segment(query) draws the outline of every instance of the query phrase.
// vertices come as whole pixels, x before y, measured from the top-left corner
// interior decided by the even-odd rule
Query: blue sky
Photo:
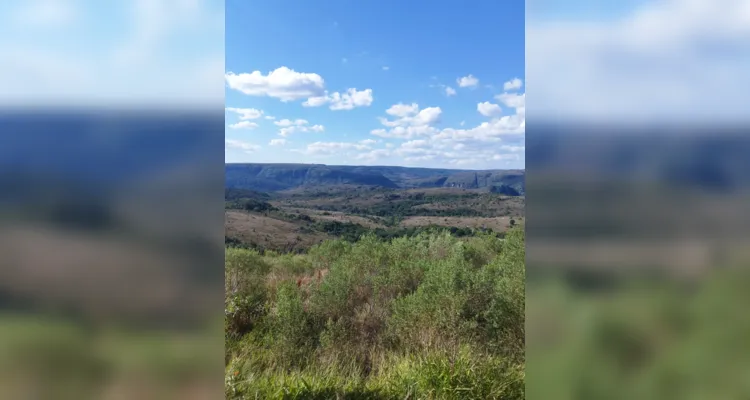
[[[365,165],[370,164],[468,168],[522,168],[524,164],[525,97],[524,54],[524,1],[433,2],[421,1],[366,1],[330,0],[318,2],[282,0],[263,2],[227,0],[225,21],[226,117],[226,162],[297,162]]]

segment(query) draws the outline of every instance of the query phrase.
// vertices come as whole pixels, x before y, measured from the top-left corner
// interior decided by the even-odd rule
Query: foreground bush
[[[503,239],[490,234],[460,239],[447,234],[434,233],[383,241],[374,236],[366,236],[354,244],[341,241],[325,242],[304,255],[270,254],[261,255],[251,250],[227,249],[226,349],[227,353],[226,386],[227,398],[333,398],[380,399],[391,398],[524,399],[524,235],[516,228]]]

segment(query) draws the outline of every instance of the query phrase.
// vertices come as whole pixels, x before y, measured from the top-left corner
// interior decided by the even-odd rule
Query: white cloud
[[[391,68],[388,66],[384,66],[383,65],[382,70],[387,71]]]
[[[393,153],[402,157],[406,162],[420,164],[427,162],[433,165],[437,164],[448,165],[468,165],[472,164],[486,168],[497,168],[496,160],[515,160],[520,162],[523,156],[523,135],[499,136],[482,136],[480,131],[462,131],[463,134],[449,135],[456,132],[445,131],[428,139],[421,139],[404,142]],[[510,144],[502,144],[506,142]]]
[[[477,78],[470,74],[470,75],[463,77],[457,79],[456,81],[459,87],[463,88],[468,87],[475,87],[479,84],[479,80]]]
[[[328,98],[326,93],[326,95],[313,97],[307,99],[303,104],[304,107],[318,107],[324,105],[329,102],[329,98]]]
[[[410,104],[399,103],[390,107],[390,108],[386,110],[387,114],[398,117],[405,117],[409,115],[414,114],[418,112],[419,108],[418,104],[414,103]]]
[[[493,168],[522,167],[524,154],[525,128],[525,93],[505,93],[497,97],[506,101],[506,106],[514,112],[508,115],[502,115],[500,106],[489,102],[479,103],[476,110],[491,119],[471,128],[439,128],[435,125],[441,119],[442,111],[439,107],[431,107],[420,109],[417,103],[398,103],[387,109],[385,113],[393,119],[380,118],[383,128],[370,131],[373,135],[404,140],[401,145],[391,151],[390,155],[402,158],[408,165],[423,166],[443,165],[447,166],[470,165],[479,168]],[[365,154],[358,159],[369,158]],[[393,147],[389,143],[386,148]],[[461,126],[466,125],[463,120]]]
[[[523,135],[525,132],[525,116],[521,114],[516,114],[512,115],[507,115],[484,122],[474,128],[464,129],[445,128],[432,138],[441,139],[445,139],[454,141],[469,140],[475,140],[487,142],[496,142],[501,140],[501,137],[509,135]]]
[[[308,124],[308,121],[303,119],[298,119],[293,121],[288,119],[283,119],[278,121],[274,121],[274,124],[281,127],[298,126],[300,126]]]
[[[401,145],[401,148],[407,149],[411,149],[424,148],[428,147],[429,143],[427,140],[413,140],[406,142]]]
[[[314,142],[306,146],[306,149],[301,151],[306,154],[315,155],[329,155],[339,153],[343,151],[361,150],[370,150],[371,148],[370,144],[351,142]]]
[[[456,90],[451,87],[447,86],[445,88],[445,92],[448,97],[453,96],[457,94]]]
[[[512,153],[521,152],[525,151],[525,146],[521,145],[517,146],[509,145],[504,145],[500,146],[501,151],[502,150],[512,152]]]
[[[226,72],[225,77],[226,83],[230,88],[251,96],[267,96],[277,98],[284,102],[319,96],[324,93],[324,80],[320,75],[313,73],[301,73],[284,66],[282,66],[264,76],[259,70],[251,73],[242,73]]]
[[[411,124],[416,125],[431,125],[435,123],[439,122],[442,112],[441,108],[437,107],[429,107],[419,111],[415,117],[410,121]]]
[[[242,151],[246,153],[250,154],[259,150],[260,146],[250,143],[238,140],[230,139],[225,139],[225,149],[234,149]]]
[[[373,101],[372,89],[366,89],[362,91],[357,91],[356,89],[350,88],[343,94],[336,92],[330,95],[330,110],[350,110],[356,107],[366,107],[371,105]]]
[[[519,156],[516,154],[496,154],[492,156],[492,160],[518,160]]]
[[[267,120],[275,120],[276,118],[276,117],[268,115],[267,114],[264,118]]]
[[[355,155],[355,159],[366,162],[371,163],[387,157],[391,155],[390,151],[386,149],[376,149]]]
[[[258,127],[259,126],[257,123],[249,121],[242,121],[232,124],[229,125],[229,128],[234,129],[254,129]]]
[[[664,0],[644,3],[617,17],[604,20],[535,20],[532,15],[527,15],[526,36],[526,75],[533,77],[533,108],[539,117],[548,117],[631,122],[635,119],[665,122],[746,122],[748,118],[746,105],[750,99],[750,57],[750,3],[745,0]],[[711,97],[721,101],[705,101],[708,89]],[[709,90],[703,82],[712,82]]]
[[[263,116],[263,111],[251,108],[242,108],[228,107],[224,110],[238,114],[240,120],[250,120],[257,119]]]
[[[287,144],[289,142],[285,139],[272,139],[269,143],[269,145],[274,146],[282,146]]]
[[[504,83],[503,87],[505,91],[517,90],[521,88],[523,84],[522,80],[518,78],[514,78]]]
[[[310,126],[308,121],[303,119],[289,120],[291,119],[281,119],[283,120],[274,121],[274,124],[280,127],[279,134],[280,136],[284,137],[288,136],[293,133],[300,132],[322,132],[325,130],[324,126],[318,124]]]
[[[513,108],[525,108],[525,93],[521,94],[511,93],[504,93],[495,96],[495,99],[503,103],[508,107]]]
[[[478,112],[484,116],[489,117],[494,117],[498,116],[502,114],[502,110],[499,105],[488,102],[477,103],[477,108]]]
[[[367,107],[371,105],[373,101],[372,89],[367,89],[359,91],[355,88],[351,88],[343,93],[335,92],[330,94],[326,92],[321,96],[310,97],[302,105],[306,107],[317,107],[328,104],[330,109],[335,111],[344,110],[350,110],[359,107]]]
[[[386,113],[397,118],[393,120],[381,117],[380,120],[381,124],[390,129],[376,129],[370,132],[376,136],[408,139],[415,136],[432,134],[438,130],[432,126],[441,120],[442,111],[440,107],[428,107],[420,110],[418,104],[414,103],[410,104],[399,103],[386,110]]]

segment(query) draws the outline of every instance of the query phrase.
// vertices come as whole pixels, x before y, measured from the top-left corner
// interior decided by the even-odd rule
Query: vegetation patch
[[[226,250],[226,347],[226,397],[233,399],[278,398],[321,399],[340,398],[363,399],[524,399],[524,365],[525,256],[523,231],[515,227],[504,238],[488,233],[476,232],[460,238],[445,231],[432,231],[385,240],[370,232],[355,241],[329,240],[313,247],[304,255],[235,248]],[[330,229],[354,229],[346,225],[334,225]]]

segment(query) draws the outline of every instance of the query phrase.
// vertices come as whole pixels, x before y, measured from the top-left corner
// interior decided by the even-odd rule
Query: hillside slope
[[[319,164],[226,164],[226,188],[262,191],[278,191],[307,186],[351,185],[374,186],[389,188],[418,188],[447,187],[469,189],[481,189],[491,192],[514,196],[525,195],[525,175],[523,170],[494,170],[478,171],[382,166],[331,166]]]

